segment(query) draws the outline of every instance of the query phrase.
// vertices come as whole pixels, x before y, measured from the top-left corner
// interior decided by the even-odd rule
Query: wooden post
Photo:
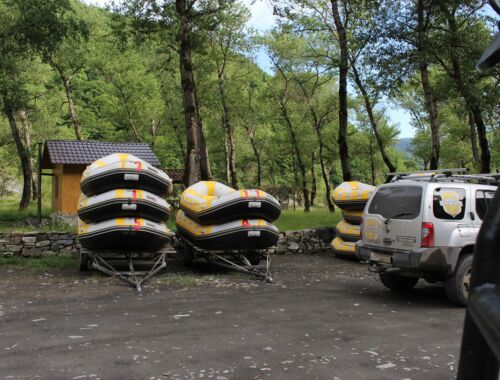
[[[37,177],[38,187],[37,208],[38,226],[42,225],[41,224],[42,218],[42,170],[41,166],[42,156],[42,144],[40,141],[38,144],[38,173]]]

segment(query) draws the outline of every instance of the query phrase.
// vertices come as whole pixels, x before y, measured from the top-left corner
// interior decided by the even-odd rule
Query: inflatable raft
[[[335,254],[340,255],[356,256],[355,255],[355,243],[353,242],[349,242],[343,241],[340,237],[336,237],[331,243],[332,248]]]
[[[93,224],[88,224],[80,220],[78,224],[78,238],[82,246],[88,249],[95,250],[117,249],[132,250],[157,250],[164,246],[169,239],[167,227],[162,223],[158,223],[142,218],[116,218]]]
[[[362,221],[362,217],[363,211],[356,211],[342,210],[342,216],[345,221],[350,224],[355,225],[360,225]]]
[[[115,153],[97,160],[87,167],[83,174],[81,182],[81,191],[87,196],[91,196],[105,192],[114,189],[138,189],[145,190],[160,196],[164,196],[172,190],[172,182],[167,174],[133,155],[124,153]]]
[[[261,190],[235,190],[223,184],[213,181],[201,181],[189,187],[183,192],[180,202],[180,207],[186,215],[198,223],[203,224],[217,224],[239,219],[264,219],[268,221],[274,221],[280,216],[281,210],[279,202],[272,196]]]
[[[355,242],[361,239],[360,229],[360,225],[356,225],[350,224],[343,220],[342,220],[336,225],[337,235],[345,242]]]
[[[215,225],[201,225],[189,217],[181,210],[179,210],[176,217],[176,225],[181,236],[199,248],[210,250],[255,250],[269,248],[277,243],[279,235],[279,231],[275,226],[263,219],[241,219]]]
[[[147,219],[156,222],[162,222],[168,218],[170,211],[170,205],[162,198],[144,190],[130,189],[116,189],[91,197],[87,197],[82,194],[78,206],[78,215],[81,220],[87,223],[91,223],[100,222],[107,219],[112,219],[122,217],[138,217]]]
[[[365,205],[368,200],[370,195],[376,187],[370,185],[355,181],[351,181],[349,182],[344,182],[335,188],[332,195],[333,200],[336,205],[340,208],[344,210],[363,210]]]

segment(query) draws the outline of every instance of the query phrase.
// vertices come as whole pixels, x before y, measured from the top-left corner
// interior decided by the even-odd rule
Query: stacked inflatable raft
[[[353,256],[355,255],[355,242],[361,239],[360,230],[360,225],[362,221],[362,216],[363,210],[371,194],[375,187],[370,185],[354,181],[344,182],[335,189],[332,195],[333,201],[338,207],[342,209],[342,213],[343,219],[336,225],[337,237],[330,243],[335,254]]]
[[[107,156],[96,161],[87,167],[83,174],[81,182],[81,195],[78,207],[79,224],[78,229],[78,238],[83,247],[94,250],[105,250],[110,249],[125,250],[156,250],[162,247],[168,239],[168,230],[164,222],[168,217],[170,210],[169,204],[162,198],[172,190],[172,181],[164,172],[155,168],[146,162],[130,154],[117,153]]]
[[[181,236],[196,247],[207,250],[256,250],[265,249],[275,245],[279,236],[279,231],[271,222],[277,219],[281,212],[279,203],[275,198],[261,190],[236,190],[215,181],[201,181],[187,188],[181,196],[180,207],[176,217],[176,225]]]

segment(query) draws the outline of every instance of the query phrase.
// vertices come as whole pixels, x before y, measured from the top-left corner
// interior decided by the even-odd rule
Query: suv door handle
[[[473,222],[475,220],[475,216],[474,212],[471,211],[469,214],[470,214],[470,218]]]

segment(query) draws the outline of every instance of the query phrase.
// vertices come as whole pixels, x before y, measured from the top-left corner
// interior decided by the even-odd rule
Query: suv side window
[[[482,221],[493,199],[494,195],[494,191],[490,190],[479,190],[477,191],[476,192],[476,202],[475,204],[476,208],[476,212],[478,216]]]
[[[448,220],[460,220],[464,217],[466,205],[466,192],[464,189],[456,188],[435,188],[433,195],[433,213],[436,218]]]

